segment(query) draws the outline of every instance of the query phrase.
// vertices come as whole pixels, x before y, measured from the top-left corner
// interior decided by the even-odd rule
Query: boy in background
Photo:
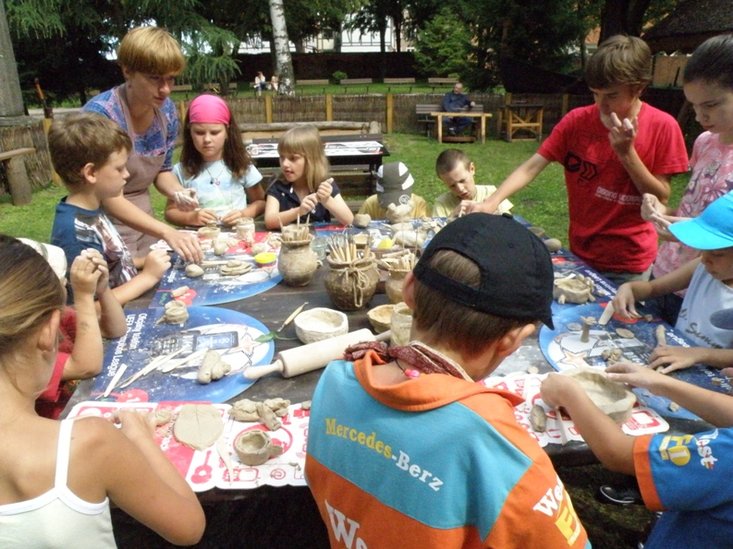
[[[428,217],[428,204],[422,197],[411,192],[414,183],[414,179],[406,165],[400,161],[381,165],[377,171],[376,193],[365,200],[357,213],[362,214],[368,214],[373,219],[387,219],[394,222],[410,218]]]
[[[515,419],[512,407],[522,400],[515,395],[477,383],[496,369],[536,328],[540,321],[552,327],[553,271],[550,256],[542,241],[510,217],[476,214],[456,219],[436,234],[405,281],[403,297],[414,313],[409,345],[388,348],[384,343],[363,343],[347,348],[346,360],[331,361],[321,377],[313,397],[306,460],[306,477],[335,549],[358,538],[356,545],[365,547],[438,548],[450,547],[575,548],[591,546],[567,493],[546,453]]]
[[[487,198],[496,191],[496,187],[492,185],[476,185],[474,180],[476,169],[475,165],[465,153],[458,149],[446,149],[440,153],[436,160],[436,173],[443,183],[448,187],[449,191],[438,196],[433,205],[432,216],[449,218],[458,217],[466,213],[466,202],[481,202]],[[509,200],[503,200],[497,208],[496,213],[509,213],[513,205]]]
[[[156,285],[170,266],[170,258],[164,250],[152,250],[141,262],[143,270],[139,273],[127,248],[116,229],[102,209],[101,204],[104,199],[121,195],[128,175],[126,165],[131,146],[130,138],[116,123],[100,115],[91,113],[78,113],[55,119],[48,136],[50,154],[53,165],[70,193],[57,204],[52,232],[52,243],[63,249],[70,264],[84,249],[91,248],[101,253],[109,269],[109,284],[116,299],[123,305],[145,293]]]
[[[636,279],[647,279],[657,252],[657,234],[652,224],[642,219],[640,211],[643,193],[652,193],[665,203],[670,195],[670,179],[673,174],[687,172],[688,160],[683,136],[675,118],[640,100],[642,93],[651,80],[652,58],[649,47],[641,38],[617,35],[605,40],[586,64],[585,79],[594,97],[595,104],[572,110],[560,120],[538,151],[507,177],[496,192],[480,204],[467,204],[469,211],[494,212],[501,202],[526,186],[552,161],[563,164],[568,200],[570,250],[597,271],[616,284]]]

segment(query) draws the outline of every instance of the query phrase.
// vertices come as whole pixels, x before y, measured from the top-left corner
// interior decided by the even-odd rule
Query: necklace
[[[208,166],[204,168],[210,178],[210,184],[214,185],[219,186],[221,182],[221,177],[224,173],[226,169],[226,165],[222,163],[222,167],[221,168],[216,176],[213,175],[209,169],[209,167],[213,166],[213,162],[212,165]]]

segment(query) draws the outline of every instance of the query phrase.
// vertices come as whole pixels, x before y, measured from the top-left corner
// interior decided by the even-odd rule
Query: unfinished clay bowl
[[[633,406],[636,401],[636,396],[623,384],[608,379],[602,372],[587,368],[576,368],[561,372],[562,374],[571,376],[578,381],[595,405],[615,421],[620,424],[624,423],[631,415]]]
[[[412,310],[408,307],[406,303],[403,302],[395,304],[391,318],[390,326],[391,332],[391,336],[390,340],[392,345],[397,346],[403,346],[409,344],[412,322]]]
[[[281,446],[273,444],[268,434],[259,430],[241,432],[235,439],[234,444],[235,451],[240,461],[246,465],[261,465],[268,461],[271,457],[275,457],[281,454],[283,450]]]
[[[586,277],[574,275],[562,278],[554,279],[553,296],[559,303],[568,303],[583,304],[589,301],[596,300],[593,294],[594,286],[592,280]]]
[[[370,323],[377,333],[382,333],[390,329],[392,314],[394,308],[394,304],[388,304],[380,305],[369,310],[367,316]]]
[[[301,341],[305,344],[348,333],[348,319],[345,314],[339,311],[327,308],[314,308],[300,313],[294,320],[296,334]]]

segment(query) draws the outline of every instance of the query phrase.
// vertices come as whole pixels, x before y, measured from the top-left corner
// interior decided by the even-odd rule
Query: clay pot
[[[255,240],[255,223],[253,218],[248,217],[244,217],[237,222],[235,229],[237,238],[242,241],[247,245],[251,246]]]
[[[310,244],[312,238],[309,234],[309,238],[297,241],[282,241],[278,264],[278,269],[285,283],[290,286],[305,286],[310,283],[318,266],[318,258],[316,253],[311,249]]]
[[[410,334],[412,323],[412,310],[403,302],[395,305],[391,317],[391,344],[394,346],[403,346],[408,344],[410,340]]]
[[[337,309],[348,311],[357,310],[366,306],[373,296],[379,281],[379,275],[375,261],[371,258],[358,260],[351,263],[346,263],[333,261],[330,256],[326,259],[330,270],[325,277],[325,288],[331,300]]]
[[[394,269],[388,271],[388,278],[385,283],[385,292],[389,300],[389,302],[395,304],[403,301],[402,292],[405,278],[409,271],[405,270]]]
[[[218,238],[221,232],[220,228],[214,225],[207,225],[197,229],[198,236],[202,239],[210,240],[214,240]]]
[[[268,434],[259,430],[244,432],[237,436],[234,442],[234,449],[240,461],[246,465],[262,465],[272,457],[280,456],[284,450],[281,446],[273,444]]]

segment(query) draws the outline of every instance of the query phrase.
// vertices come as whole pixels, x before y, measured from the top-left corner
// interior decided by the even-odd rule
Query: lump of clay
[[[199,450],[205,449],[213,445],[223,432],[224,426],[219,410],[208,404],[186,404],[181,407],[173,427],[173,434],[178,441],[192,448]]]
[[[558,278],[554,280],[553,296],[560,304],[569,303],[583,304],[589,301],[595,301],[595,297],[593,294],[594,288],[594,284],[592,280],[582,275],[574,274],[563,278]]]
[[[562,248],[562,244],[560,240],[555,238],[549,238],[543,241],[545,246],[549,252],[556,252]]]
[[[202,384],[207,384],[213,381],[219,380],[231,371],[231,366],[227,362],[223,360],[218,352],[212,349],[208,349],[205,354],[203,361],[197,373],[197,381]]]
[[[273,444],[268,434],[259,430],[253,430],[244,432],[237,436],[234,442],[234,449],[241,463],[248,465],[260,465],[265,463],[272,457],[280,456],[283,452],[283,448],[279,445]]]
[[[535,432],[545,432],[547,423],[547,417],[543,407],[535,403],[531,408],[529,416],[530,425]]]
[[[252,270],[252,265],[246,262],[237,260],[232,260],[223,265],[220,268],[220,274],[224,276],[237,276],[248,272]]]
[[[235,402],[229,412],[230,417],[237,421],[248,422],[260,421],[266,424],[270,430],[276,430],[280,428],[281,424],[277,417],[286,417],[290,404],[289,400],[281,398],[272,398],[261,402],[253,401],[249,399],[242,399]]]
[[[390,204],[387,208],[385,215],[386,219],[391,223],[407,222],[411,217],[413,206],[412,201],[408,201],[407,203],[398,205]]]
[[[185,267],[185,272],[188,277],[194,278],[202,276],[204,273],[204,269],[200,266],[196,264],[192,263]]]
[[[177,288],[171,291],[171,296],[175,298],[181,297],[186,294],[189,290],[190,289],[189,287],[184,285]]]
[[[216,239],[213,244],[213,250],[215,255],[220,256],[224,255],[228,248],[227,241],[220,239]]]
[[[636,397],[625,385],[611,380],[604,373],[588,368],[576,368],[563,371],[561,375],[569,375],[576,379],[596,406],[618,423],[623,423],[630,417]]]
[[[368,227],[368,226],[371,221],[371,216],[368,214],[355,214],[354,217],[353,224],[355,227],[364,228]]]
[[[188,319],[189,315],[186,305],[178,300],[173,300],[166,303],[164,307],[164,313],[159,322],[165,322],[171,324],[183,324]]]

